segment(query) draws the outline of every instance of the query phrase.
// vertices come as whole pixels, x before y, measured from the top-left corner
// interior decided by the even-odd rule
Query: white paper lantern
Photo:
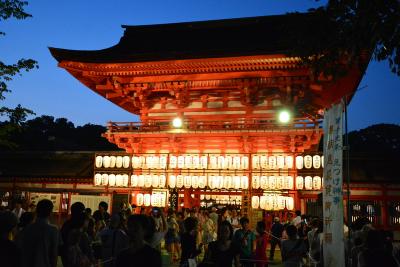
[[[321,184],[322,184],[321,179],[322,178],[318,176],[314,176],[313,179],[313,189],[316,190],[320,190],[321,188]]]
[[[265,210],[273,210],[273,197],[271,195],[267,195],[266,197],[266,201]]]
[[[304,166],[307,170],[308,169],[312,168],[313,160],[312,156],[308,155],[307,155],[305,156],[304,157]]]
[[[166,194],[160,194],[159,197],[159,206],[162,207],[166,207]]]
[[[177,166],[177,157],[172,155],[169,157],[169,167],[172,168],[176,168]]]
[[[278,209],[282,210],[285,209],[286,204],[286,200],[285,197],[281,196],[277,196],[278,205]]]
[[[123,159],[122,156],[117,156],[116,159],[116,166],[115,164],[116,168],[122,168],[123,163]]]
[[[226,157],[225,155],[224,164],[224,169],[232,169],[233,165],[233,160],[232,156],[228,155]]]
[[[278,176],[276,180],[276,188],[280,190],[283,189],[285,182],[285,177],[283,176]]]
[[[223,181],[223,186],[225,189],[229,189],[232,188],[232,177],[230,176],[225,176],[223,179],[224,183]]]
[[[136,156],[133,156],[132,159],[132,167],[135,169],[142,167],[140,165],[140,157]]]
[[[265,196],[260,196],[260,208],[265,210],[267,206],[267,197]]]
[[[110,166],[110,158],[109,156],[105,156],[104,155],[102,164],[104,168],[109,168]]]
[[[153,156],[146,156],[145,159],[145,168],[153,168]]]
[[[259,189],[260,187],[260,177],[257,175],[253,175],[252,178],[252,188],[255,189]]]
[[[297,176],[296,179],[296,189],[299,190],[303,190],[304,186],[304,178],[301,176]]]
[[[289,210],[293,210],[294,208],[294,201],[293,197],[287,197],[286,200],[286,208]]]
[[[219,169],[224,169],[225,161],[225,157],[223,156],[218,156],[217,167]]]
[[[149,194],[144,194],[144,206],[150,206],[151,204],[151,195]]]
[[[205,199],[208,200],[212,199],[211,198],[211,195],[207,194],[206,196],[205,194]]]
[[[176,176],[174,175],[169,175],[168,180],[168,184],[170,188],[175,188],[176,186]]]
[[[208,165],[208,157],[205,155],[203,155],[202,157],[201,155],[200,162],[201,169],[207,169]]]
[[[185,175],[184,178],[184,186],[185,188],[189,188],[191,187],[191,183],[192,181],[191,176],[187,175]]]
[[[102,182],[102,175],[100,173],[96,173],[94,177],[94,182],[95,186],[100,186]]]
[[[95,160],[95,164],[96,168],[101,168],[103,164],[103,157],[101,156],[96,156]]]
[[[263,169],[268,169],[268,157],[265,155],[261,155],[260,158],[260,168]]]
[[[192,156],[190,155],[186,155],[185,158],[185,168],[190,169],[192,169],[193,168],[192,163],[193,159],[192,161]]]
[[[139,206],[143,206],[144,202],[144,195],[140,193],[138,193],[136,197],[136,205]]]
[[[292,190],[294,185],[294,181],[293,176],[286,176],[285,179],[285,187],[283,188],[287,189]]]
[[[131,175],[131,187],[137,187],[138,185],[138,175]]]
[[[158,187],[159,185],[159,176],[157,175],[152,175],[152,187]]]
[[[242,156],[241,161],[241,169],[246,170],[249,168],[249,157],[247,156]]]
[[[321,157],[318,155],[314,155],[312,158],[313,163],[313,167],[316,169],[319,169],[321,166]]]
[[[108,174],[102,174],[102,178],[101,182],[102,180],[101,184],[104,186],[107,186],[108,184],[108,179],[109,181]]]
[[[108,177],[108,182],[109,186],[113,186],[112,187],[116,186],[116,175],[114,174],[109,174]]]
[[[155,155],[154,157],[153,155],[153,160],[152,164],[153,162],[152,168],[156,169],[160,169],[160,157]]]
[[[267,176],[264,175],[260,177],[260,187],[264,190],[268,189],[269,187],[269,180]]]
[[[285,157],[281,155],[280,155],[276,157],[277,161],[277,166],[279,169],[283,169],[285,166]]]
[[[241,188],[244,189],[248,189],[249,185],[249,183],[248,176],[245,176],[245,175],[241,177]]]
[[[304,179],[304,186],[306,190],[312,190],[313,188],[313,180],[311,176],[306,176]]]
[[[252,158],[252,168],[255,169],[260,169],[260,157],[257,155],[253,155]]]
[[[302,156],[296,156],[296,169],[303,169],[303,165],[304,161]]]
[[[293,156],[286,156],[285,158],[285,162],[286,168],[291,169],[293,168]]]
[[[233,169],[237,170],[241,168],[241,163],[240,165],[241,160],[240,156],[234,156],[233,161]]]
[[[184,176],[182,175],[177,175],[176,178],[176,187],[178,188],[182,188],[184,185]]]
[[[224,186],[224,177],[220,175],[216,176],[217,178],[217,187],[218,189],[222,189]]]
[[[321,156],[321,165],[323,169],[324,167],[324,156]]]
[[[124,156],[123,159],[123,167],[125,168],[129,168],[130,162],[130,157],[128,156]]]
[[[272,189],[276,189],[276,183],[277,185],[276,177],[274,176],[269,176],[269,188]]]
[[[120,174],[118,174],[114,177],[116,177],[116,186],[121,187],[123,186],[123,176]]]
[[[269,169],[277,169],[277,160],[276,156],[270,156],[269,155],[268,160]]]
[[[196,175],[194,175],[190,178],[192,179],[191,184],[194,189],[198,188],[199,184],[199,177]]]
[[[233,176],[233,188],[237,190],[241,188],[240,182],[241,184],[240,178],[241,180],[240,176]]]
[[[166,184],[166,176],[162,174],[160,175],[159,176],[159,187],[161,188],[165,188]]]
[[[114,156],[110,156],[110,168],[115,168],[116,162],[116,157]]]
[[[150,175],[145,175],[144,178],[144,186],[148,188],[151,187],[152,183],[152,176]]]
[[[203,189],[204,188],[207,186],[207,177],[208,176],[203,175],[199,176],[199,183],[198,181],[199,188]]]
[[[208,185],[210,189],[215,189],[217,185],[216,184],[216,176],[214,175],[209,175],[208,178]]]
[[[138,187],[144,187],[144,182],[145,178],[144,180],[144,175],[138,175]]]
[[[158,194],[152,194],[151,197],[151,206],[155,207],[159,206],[158,199],[159,201],[159,197]]]
[[[217,156],[213,155],[210,155],[210,156],[209,160],[210,158],[209,167],[212,169],[217,169],[218,165],[218,161]]]
[[[167,155],[160,155],[159,164],[160,169],[165,169],[167,166]]]
[[[179,169],[183,169],[185,167],[184,162],[185,164],[185,157],[181,155],[182,156],[178,156],[177,159],[177,166]]]
[[[193,157],[192,155],[192,168],[195,169],[200,169],[200,159],[198,155],[194,155]]]
[[[128,187],[129,179],[129,175],[127,174],[123,174],[122,177],[122,182],[123,180],[122,185],[124,187]]]
[[[252,203],[251,201],[252,205],[253,210],[254,209],[258,209],[259,207],[259,197],[257,196],[253,196],[252,199]]]

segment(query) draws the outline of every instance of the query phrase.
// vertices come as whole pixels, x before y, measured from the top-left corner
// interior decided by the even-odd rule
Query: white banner
[[[340,267],[345,266],[345,261],[343,229],[343,189],[342,185],[343,181],[343,102],[333,106],[325,112],[324,121],[324,178],[323,201],[323,233],[324,231],[323,245],[324,267]]]
[[[85,208],[91,208],[93,212],[97,210],[98,210],[98,206],[101,201],[103,201],[107,203],[109,207],[108,212],[110,212],[111,205],[111,196],[109,195],[104,196],[84,195],[71,195],[71,205],[76,202],[82,202],[85,206]]]
[[[61,194],[47,193],[36,193],[32,192],[34,193],[30,193],[30,203],[37,205],[40,200],[45,199],[52,201],[53,205],[53,212],[60,212],[60,204]]]

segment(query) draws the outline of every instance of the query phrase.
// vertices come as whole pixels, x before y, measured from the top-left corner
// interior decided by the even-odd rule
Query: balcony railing
[[[255,120],[239,122],[235,121],[184,121],[182,126],[180,129],[187,131],[205,131],[222,130],[226,131],[241,130],[247,131],[252,130],[267,130],[290,129],[300,130],[303,129],[312,129],[321,128],[321,120],[316,120],[314,121],[301,119],[297,119],[288,124],[279,123],[275,121],[263,120]],[[168,132],[177,129],[172,126],[172,121],[149,121],[145,122],[110,122],[107,124],[108,132]]]

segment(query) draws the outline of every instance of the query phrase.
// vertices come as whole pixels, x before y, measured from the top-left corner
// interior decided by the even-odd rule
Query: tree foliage
[[[0,146],[16,147],[16,144],[11,142],[7,138],[11,133],[16,131],[20,128],[22,123],[26,120],[28,115],[34,114],[34,112],[28,109],[22,107],[18,104],[16,108],[12,108],[0,106],[0,116],[4,116],[8,118],[7,122],[2,124],[0,128]],[[38,67],[37,61],[30,59],[19,59],[16,63],[8,64],[4,63],[0,58],[0,101],[5,99],[5,94],[11,92],[11,90],[8,86],[8,83],[17,75],[21,75],[23,71],[29,71]],[[17,0],[0,0],[0,21],[3,21],[12,18],[19,20],[31,17],[31,15],[25,12],[24,8],[29,2]],[[5,32],[0,32],[0,35],[5,35]]]
[[[318,8],[310,10],[314,17],[307,26],[307,30],[308,34],[300,36],[304,31],[298,31],[298,34],[294,33],[291,37],[297,48],[293,51],[296,55],[300,55],[305,63],[311,65],[316,73],[322,72],[326,75],[341,75],[340,70],[343,69],[343,65],[351,66],[358,65],[364,70],[370,54],[377,61],[387,60],[389,64],[391,71],[400,76],[400,1],[396,0],[329,0],[326,6],[322,6]]]
[[[15,127],[16,123],[8,121],[0,123],[0,127],[7,130],[6,140],[15,145],[10,147],[9,144],[3,144],[0,140],[0,150],[39,151],[98,151],[119,150],[116,146],[108,141],[100,135],[105,132],[106,128],[99,125],[87,124],[83,126],[75,127],[73,123],[64,118],[56,118],[44,115],[27,121],[19,123],[19,127]]]

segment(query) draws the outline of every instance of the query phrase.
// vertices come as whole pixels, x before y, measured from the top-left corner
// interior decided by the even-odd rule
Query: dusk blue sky
[[[38,115],[50,115],[56,117],[65,117],[76,125],[91,123],[105,125],[107,121],[136,121],[137,117],[125,111],[92,91],[83,85],[64,70],[57,67],[57,62],[50,54],[48,47],[84,50],[95,50],[109,47],[117,43],[124,33],[120,25],[143,25],[233,18],[280,14],[295,11],[305,11],[309,8],[319,6],[321,2],[306,0],[301,1],[297,0],[287,1],[279,0],[191,0],[125,1],[64,0],[60,1],[30,1],[26,10],[34,17],[23,21],[9,20],[1,22],[0,31],[4,31],[7,35],[1,38],[0,59],[9,65],[22,57],[36,59],[39,63],[40,68],[16,78],[8,84],[13,91],[2,104],[13,108],[18,104],[33,110]],[[400,123],[400,78],[390,72],[387,62],[380,63],[371,62],[365,75],[360,84],[361,89],[355,95],[349,107],[349,130],[364,128],[375,123]],[[161,45],[169,40],[159,40]]]

